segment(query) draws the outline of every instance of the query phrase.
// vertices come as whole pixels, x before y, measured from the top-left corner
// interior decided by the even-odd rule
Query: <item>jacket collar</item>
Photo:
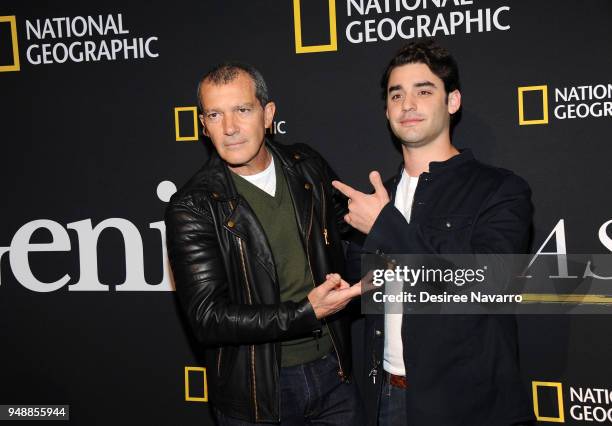
[[[472,152],[469,148],[460,148],[458,154],[444,161],[433,161],[429,163],[429,172],[422,173],[424,175],[429,174],[434,175],[446,172],[469,161],[474,160],[474,156]],[[395,191],[401,178],[404,167],[404,161],[399,166],[391,184],[387,186],[391,199],[394,199]]]
[[[237,191],[230,174],[231,172],[224,161],[214,150],[209,159],[202,169],[198,180],[203,190],[211,193],[213,197],[221,201],[235,199],[237,196]],[[288,146],[279,144],[266,139],[265,142],[265,147],[280,161],[283,168],[291,170],[294,168],[295,164],[309,158],[310,154],[294,145]]]
[[[462,148],[464,149],[459,149],[459,154],[452,157],[445,161],[437,162],[438,161],[433,161],[429,163],[429,173],[434,174],[439,173],[462,164],[466,162],[475,159],[471,150],[467,148]]]
[[[213,198],[221,202],[229,201],[233,205],[224,221],[225,229],[248,242],[250,249],[270,276],[273,281],[277,280],[272,254],[265,237],[265,233],[250,206],[238,193],[226,163],[214,152],[209,160],[202,170],[199,181],[202,189],[210,193]],[[295,169],[296,164],[310,157],[307,152],[294,145],[285,146],[266,140],[265,145],[280,163],[281,167],[284,171],[296,215],[298,219],[298,226],[304,240],[308,240],[309,225],[313,213],[312,209],[313,199],[311,187]]]

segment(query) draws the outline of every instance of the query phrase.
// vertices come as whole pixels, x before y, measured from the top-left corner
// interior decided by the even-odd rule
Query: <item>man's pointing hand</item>
[[[363,193],[339,181],[333,181],[332,184],[335,188],[349,198],[348,208],[349,212],[344,218],[347,223],[355,228],[365,234],[369,233],[375,221],[383,208],[390,200],[389,196],[383,184],[380,174],[376,171],[372,171],[369,176],[370,181],[374,189],[374,193],[370,194]]]

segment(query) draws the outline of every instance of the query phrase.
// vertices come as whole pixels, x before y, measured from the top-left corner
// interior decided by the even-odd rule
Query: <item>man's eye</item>
[[[218,113],[214,112],[212,113],[207,114],[207,118],[210,119],[214,119],[218,117]]]
[[[422,90],[418,92],[419,95],[424,96],[431,94],[431,92],[426,90]]]
[[[250,111],[250,108],[244,107],[242,107],[238,109],[240,113],[246,113]]]
[[[399,94],[393,94],[391,97],[392,100],[397,100],[401,98],[401,95]]]

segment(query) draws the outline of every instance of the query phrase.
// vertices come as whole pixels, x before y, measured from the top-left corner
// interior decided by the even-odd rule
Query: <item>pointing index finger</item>
[[[343,194],[349,198],[352,198],[360,192],[356,190],[350,186],[336,180],[335,180],[333,181],[332,182],[332,186],[338,190]]]

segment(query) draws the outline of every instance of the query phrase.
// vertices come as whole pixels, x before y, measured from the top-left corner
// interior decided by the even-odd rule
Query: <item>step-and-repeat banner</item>
[[[558,256],[560,278],[582,277],[584,268],[563,261],[565,254],[612,252],[612,31],[612,3],[606,0],[547,0],[535,2],[512,0],[287,0],[39,2],[3,0],[0,6],[0,116],[1,124],[0,218],[0,404],[70,404],[70,422],[81,425],[210,424],[206,368],[177,308],[165,250],[163,211],[170,196],[202,165],[208,154],[197,118],[195,92],[198,79],[213,65],[224,60],[244,60],[262,70],[278,109],[269,137],[284,143],[307,142],[321,152],[347,183],[369,191],[367,173],[375,169],[390,177],[402,160],[389,135],[379,90],[379,79],[388,60],[405,41],[432,36],[452,51],[461,66],[463,110],[453,138],[455,146],[471,148],[480,160],[513,170],[531,183],[535,211],[532,252]],[[612,316],[601,315],[520,316],[521,367],[539,422],[575,424],[612,423]],[[363,381],[360,322],[354,324],[357,381]],[[563,293],[564,280],[557,280],[558,291]]]

